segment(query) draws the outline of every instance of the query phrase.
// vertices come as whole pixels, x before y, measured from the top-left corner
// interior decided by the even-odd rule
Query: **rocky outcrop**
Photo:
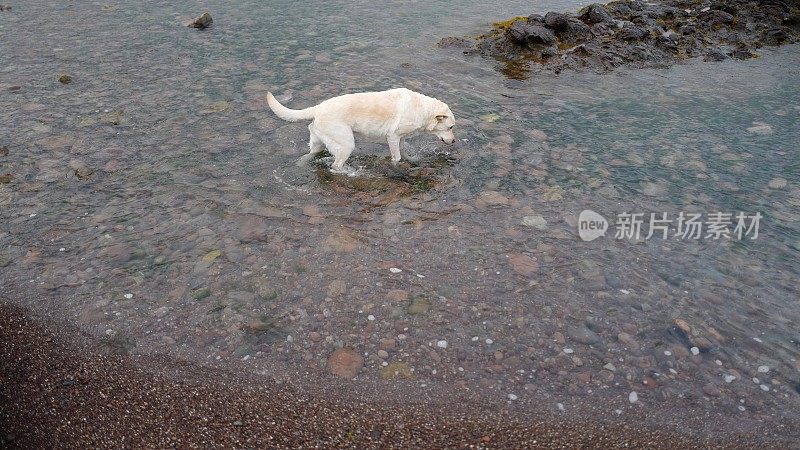
[[[598,3],[592,4],[575,13],[549,12],[543,16],[536,14],[496,23],[492,30],[476,38],[446,38],[439,43],[442,48],[461,48],[467,54],[476,53],[506,62],[503,72],[513,78],[522,78],[533,69],[540,67],[558,72],[564,69],[608,71],[618,67],[666,67],[685,59],[699,57],[709,61],[719,61],[732,58],[747,59],[756,56],[758,48],[796,42],[800,39],[800,0],[666,0],[656,5],[639,0],[619,0],[603,5]]]
[[[194,28],[204,29],[209,27],[213,24],[213,20],[209,12],[205,12],[193,20],[188,26]]]

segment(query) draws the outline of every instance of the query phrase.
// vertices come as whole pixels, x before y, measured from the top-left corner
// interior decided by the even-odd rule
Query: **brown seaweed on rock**
[[[558,72],[564,69],[587,69],[604,72],[620,67],[667,67],[687,58],[702,57],[708,61],[719,61],[731,58],[746,59],[757,56],[756,50],[762,47],[797,42],[800,36],[800,0],[743,0],[721,1],[667,0],[655,5],[638,0],[618,0],[604,5],[597,3],[585,7],[576,14],[549,12],[543,16],[536,14],[495,23],[492,30],[473,39],[445,38],[438,44],[443,48],[461,48],[466,54],[477,53],[501,61],[503,73],[512,74],[511,78],[525,78],[537,67]]]

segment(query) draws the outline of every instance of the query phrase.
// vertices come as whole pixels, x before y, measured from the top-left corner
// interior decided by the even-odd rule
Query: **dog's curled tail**
[[[275,114],[282,119],[293,122],[301,120],[308,120],[314,118],[314,107],[311,107],[300,110],[295,110],[287,108],[277,101],[271,92],[267,92],[267,101],[270,107]]]

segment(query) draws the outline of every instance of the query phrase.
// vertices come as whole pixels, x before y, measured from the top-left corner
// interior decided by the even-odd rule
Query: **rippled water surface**
[[[71,5],[32,1],[0,14],[0,146],[9,150],[0,154],[0,294],[12,301],[67,320],[102,338],[111,350],[144,354],[157,352],[289,378],[332,378],[330,356],[339,347],[364,357],[352,389],[450,389],[499,404],[520,407],[575,410],[601,399],[609,417],[632,408],[706,408],[777,425],[797,418],[799,382],[800,162],[800,50],[795,46],[765,51],[749,62],[691,63],[660,71],[620,71],[610,75],[537,73],[524,82],[505,79],[492,62],[435,47],[441,37],[477,33],[491,21],[528,13],[528,2],[472,3],[452,9],[451,2],[207,2],[215,26],[202,32],[183,25],[202,10],[197,2],[75,2]],[[350,164],[363,169],[357,177],[331,176],[322,160],[303,168],[294,163],[307,149],[307,127],[281,121],[266,107],[265,94],[270,89],[289,107],[307,107],[336,94],[406,86],[447,102],[457,117],[458,144],[450,149],[423,135],[407,142],[419,161],[391,166],[386,144],[360,140]],[[577,216],[588,208],[615,222],[618,213],[668,213],[674,219],[681,212],[762,214],[758,239],[614,239],[614,223],[606,236],[587,243],[577,237]],[[539,11],[576,9],[580,2],[540,2]],[[70,85],[57,82],[63,72],[73,76]]]

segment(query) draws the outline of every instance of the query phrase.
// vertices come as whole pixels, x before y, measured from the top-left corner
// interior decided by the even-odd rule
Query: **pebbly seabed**
[[[761,58],[707,64],[698,59],[663,70],[620,70],[599,76],[590,70],[541,73],[533,84],[501,78],[482,60],[430,47],[443,36],[479,33],[477,17],[511,17],[531,10],[530,2],[467,2],[456,10],[443,2],[388,2],[379,9],[356,2],[220,2],[208,5],[215,24],[202,31],[184,26],[201,11],[191,0],[113,4],[29,0],[0,15],[0,300],[85,332],[102,353],[122,354],[134,363],[158,361],[165,372],[188,362],[204,369],[230,371],[250,378],[218,393],[221,402],[247,382],[255,389],[278,383],[316,397],[379,406],[410,405],[431,413],[461,405],[476,417],[491,409],[520,420],[547,415],[584,424],[613,423],[735,441],[741,432],[797,443],[800,419],[799,240],[800,45],[760,49]],[[420,161],[393,166],[384,143],[358,142],[353,164],[365,170],[359,177],[331,176],[323,160],[301,169],[294,162],[307,151],[307,124],[280,122],[265,104],[266,91],[281,92],[290,107],[303,107],[342,93],[385,89],[399,84],[445,99],[457,115],[459,143],[450,155],[422,136],[409,140]],[[765,215],[758,239],[615,239],[613,234],[585,243],[576,235],[576,219],[588,208],[610,219],[621,213],[742,212]],[[581,4],[555,0],[542,4],[540,12],[577,10]],[[0,347],[39,348],[38,332],[29,341],[0,339]],[[261,425],[225,414],[233,431]],[[54,392],[74,393],[72,381],[58,378]],[[191,368],[198,378],[213,384],[216,374]],[[68,345],[72,338],[59,328],[55,343]],[[37,385],[24,378],[15,380],[35,394]],[[247,402],[260,415],[266,403]]]

